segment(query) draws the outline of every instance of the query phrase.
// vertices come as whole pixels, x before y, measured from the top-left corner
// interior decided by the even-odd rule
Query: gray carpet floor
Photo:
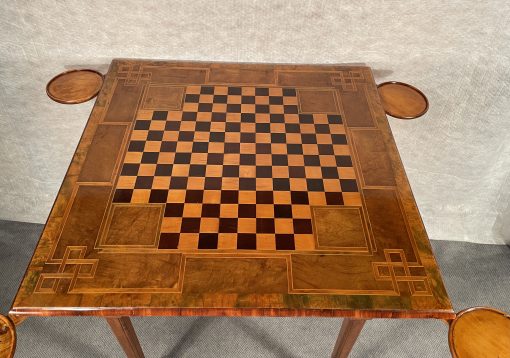
[[[329,357],[341,323],[341,319],[321,318],[253,318],[156,317],[132,319],[147,357]],[[440,241],[433,241],[433,247],[441,268],[446,285],[456,311],[476,305],[486,305],[510,312],[510,248],[503,246]],[[18,327],[18,344],[16,357],[123,357],[122,351],[112,336],[105,321],[99,318],[54,318],[30,318]],[[449,357],[446,323],[436,320],[372,320],[367,323],[352,353],[352,357]],[[38,224],[31,224],[0,220],[0,312],[5,314],[8,310],[43,226]]]

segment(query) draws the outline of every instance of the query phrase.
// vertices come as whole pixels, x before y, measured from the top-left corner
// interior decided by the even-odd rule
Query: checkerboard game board
[[[211,86],[187,86],[181,111],[140,111],[136,120],[113,199],[114,203],[166,203],[159,242],[159,249],[311,250],[315,247],[312,207],[328,205],[361,205],[359,193],[341,114],[311,113],[300,113],[296,88]]]

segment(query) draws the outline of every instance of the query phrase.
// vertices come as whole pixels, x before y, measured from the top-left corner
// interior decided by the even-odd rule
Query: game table
[[[144,356],[129,316],[315,316],[344,318],[332,357],[347,357],[366,320],[376,318],[420,318],[453,319],[454,314],[393,138],[370,68],[364,66],[239,64],[129,60],[113,60],[10,312],[11,317],[40,316],[105,316],[128,357]]]

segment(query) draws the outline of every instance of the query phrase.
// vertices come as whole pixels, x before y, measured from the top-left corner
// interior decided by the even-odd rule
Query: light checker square
[[[304,114],[299,111],[297,92],[295,88],[211,86],[187,86],[181,111],[140,111],[135,122],[112,202],[121,203],[164,203],[165,207],[158,248],[178,250],[313,250],[315,246],[311,207],[330,205],[360,205],[360,198],[344,126],[340,114]]]

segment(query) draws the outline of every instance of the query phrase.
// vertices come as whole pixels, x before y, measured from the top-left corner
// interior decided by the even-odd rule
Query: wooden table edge
[[[456,317],[454,310],[427,310],[410,312],[403,310],[360,310],[338,309],[308,309],[304,310],[273,308],[167,308],[163,307],[150,309],[122,307],[114,308],[99,308],[81,309],[77,310],[70,308],[56,308],[52,309],[36,308],[27,308],[19,307],[11,310],[9,314],[21,316],[94,316],[104,317],[115,316],[142,316],[146,317],[183,316],[213,316],[236,317],[250,317],[254,316],[267,317],[327,317],[336,318],[369,319],[431,319],[450,320]]]

